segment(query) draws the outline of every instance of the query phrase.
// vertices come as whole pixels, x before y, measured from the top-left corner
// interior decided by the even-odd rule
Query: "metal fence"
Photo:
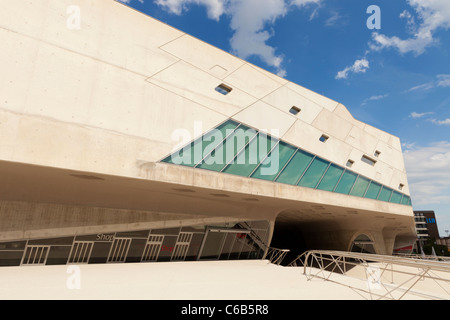
[[[307,251],[298,257],[287,266],[294,267],[303,267],[303,271],[308,280],[319,279],[343,284],[356,291],[366,299],[385,299],[400,300],[405,298],[441,299],[450,300],[450,263],[446,261],[416,259],[407,257],[332,251]],[[360,281],[348,282],[349,278]]]
[[[271,248],[268,248],[267,252],[264,257],[265,260],[269,260],[272,264],[280,265],[283,261],[286,256],[290,251],[291,250],[285,249],[280,249],[269,247]]]

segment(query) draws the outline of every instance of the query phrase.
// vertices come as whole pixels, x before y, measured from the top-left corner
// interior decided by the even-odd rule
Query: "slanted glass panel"
[[[410,197],[408,197],[408,205],[411,206],[412,206],[412,201]]]
[[[295,186],[303,173],[309,165],[314,157],[313,155],[305,152],[301,150],[298,150],[292,159],[285,168],[277,179],[276,181],[282,183],[290,184]]]
[[[176,164],[193,167],[202,161],[203,158],[205,157],[213,150],[229,135],[237,128],[239,124],[233,121],[227,121],[215,129],[211,130],[202,137],[197,139],[193,142],[180,150],[174,153],[162,161],[169,163]]]
[[[370,181],[370,180],[361,176],[359,176],[353,187],[352,191],[351,191],[350,195],[361,197],[364,197],[366,191],[369,185]]]
[[[394,191],[391,198],[390,202],[393,203],[395,203],[400,204],[402,196],[402,194],[396,191]]]
[[[408,205],[409,199],[409,197],[405,195],[403,195],[401,202],[401,204],[406,205]]]
[[[332,164],[327,171],[323,178],[318,187],[318,189],[328,191],[333,191],[335,187],[342,175],[344,171],[344,169],[334,164]]]
[[[202,160],[204,158],[220,145],[227,136],[230,136],[235,129],[240,125],[232,120],[226,122],[220,126],[204,135],[202,143],[202,152],[197,151],[196,159],[202,156]],[[199,160],[196,164],[200,164]]]
[[[298,149],[284,142],[280,142],[275,148],[261,164],[255,171],[252,175],[252,178],[256,178],[271,181],[273,181],[289,160]]]
[[[192,143],[177,151],[173,153],[162,161],[163,162],[174,164],[187,166],[191,166],[191,167],[195,166],[192,155],[194,148],[194,143],[196,142],[192,142]]]
[[[223,172],[227,173],[232,174],[248,177],[268,154],[278,141],[274,138],[269,137],[263,133],[259,133],[257,137],[250,142],[238,155],[233,161],[233,162],[226,167]]]
[[[378,200],[382,201],[389,202],[391,195],[393,191],[393,190],[384,186],[383,187],[378,198]]]
[[[300,186],[312,188],[316,188],[316,187],[330,164],[329,162],[322,159],[316,157],[315,159],[306,172],[302,178],[298,185]]]
[[[219,172],[223,170],[224,167],[234,159],[238,152],[245,148],[246,145],[255,137],[257,133],[254,129],[241,125],[221,144],[208,155],[200,165],[198,165],[198,168],[210,170]]]
[[[345,194],[349,194],[351,190],[353,185],[355,182],[357,178],[357,174],[354,173],[349,171],[345,171],[335,191],[335,192]]]
[[[379,194],[382,187],[381,185],[373,181],[372,181],[369,187],[365,196],[365,198],[374,199],[376,200],[377,199]]]

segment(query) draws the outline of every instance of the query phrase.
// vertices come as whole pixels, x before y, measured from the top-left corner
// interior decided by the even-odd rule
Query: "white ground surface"
[[[67,266],[12,267],[0,268],[0,299],[5,300],[14,299],[63,300],[92,299],[101,300],[207,300],[360,300],[365,298],[349,286],[367,289],[367,282],[352,278],[339,276],[344,285],[328,282],[318,279],[308,281],[301,268],[281,267],[270,264],[266,261],[219,261],[217,262],[199,262],[132,264],[82,265],[72,269]]]
[[[302,299],[357,299],[362,298],[350,289],[318,280],[308,281],[299,268],[285,268],[272,265],[265,261],[223,261],[217,262],[130,264],[88,265],[79,265],[79,276],[66,266],[18,267],[0,268],[0,299],[126,299],[215,300],[242,300],[267,299],[271,300]],[[77,286],[80,283],[80,289],[69,289]]]

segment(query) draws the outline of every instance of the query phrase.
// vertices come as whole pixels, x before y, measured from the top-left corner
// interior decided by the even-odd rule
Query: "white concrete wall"
[[[41,0],[37,1],[9,1],[0,11],[0,40],[3,45],[0,54],[0,108],[1,160],[13,161],[131,177],[138,176],[137,162],[157,162],[172,152],[179,141],[173,141],[171,134],[177,129],[186,129],[192,134],[193,139],[231,117],[248,125],[267,130],[279,130],[280,138],[344,167],[348,159],[356,161],[353,170],[397,190],[400,183],[405,185],[403,192],[409,195],[409,190],[399,138],[355,120],[344,106],[298,85],[289,82],[115,1],[69,0]],[[66,10],[74,5],[81,9],[80,29],[68,29],[67,22],[71,15]],[[374,167],[361,162],[362,155],[372,156],[376,149],[382,153]],[[213,89],[222,82],[234,88],[229,95],[223,96]],[[288,112],[293,105],[302,109],[296,117]],[[325,145],[318,140],[323,133],[331,137]],[[194,123],[202,120],[202,132],[194,131]]]

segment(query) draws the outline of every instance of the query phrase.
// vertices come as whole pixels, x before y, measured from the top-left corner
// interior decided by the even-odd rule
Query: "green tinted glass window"
[[[382,187],[381,185],[373,181],[372,181],[369,187],[365,196],[366,198],[373,199],[377,199],[379,194]]]
[[[277,146],[261,164],[253,174],[251,178],[256,178],[266,180],[273,181],[286,164],[291,158],[295,152],[297,148],[294,147],[283,142],[280,142]]]
[[[314,157],[314,156],[310,154],[300,150],[297,151],[297,152],[279,176],[276,181],[279,182],[293,185],[297,184],[298,181],[307,167],[308,167]]]
[[[193,167],[195,165],[192,154],[193,154],[194,146],[194,142],[177,151],[173,153],[168,157],[163,160],[163,162],[180,165],[189,166]]]
[[[204,158],[219,146],[220,142],[221,144],[225,138],[229,136],[238,128],[239,124],[233,121],[228,121],[220,126],[215,130],[210,131],[203,137],[202,150],[200,154],[202,156],[202,160]],[[199,161],[196,161],[196,165],[200,163]],[[194,157],[198,159],[198,156]]]
[[[392,203],[396,203],[398,204],[400,203],[402,198],[402,194],[396,191],[394,191],[391,198],[390,202]]]
[[[302,178],[298,185],[300,186],[312,188],[316,188],[317,185],[327,169],[330,163],[329,162],[322,159],[316,157]]]
[[[378,200],[389,202],[391,195],[393,190],[384,186],[383,187],[379,195]]]
[[[369,186],[370,180],[361,176],[359,176],[352,189],[350,195],[361,197],[363,197],[364,196],[368,186]]]
[[[238,152],[245,148],[246,145],[256,136],[257,132],[253,129],[251,129],[245,126],[241,125],[221,144],[208,155],[200,165],[198,165],[198,168],[210,170],[219,172],[230,162],[234,159]]]
[[[403,195],[401,202],[401,204],[406,205],[408,205],[409,199],[408,199],[409,197],[405,195]]]
[[[337,166],[284,142],[279,141],[246,126],[230,120],[217,127],[166,158],[163,162],[201,168],[215,171],[228,173],[247,177],[251,174],[253,178],[279,182],[313,188],[358,196],[411,206],[411,198],[396,191]]]
[[[272,147],[276,145],[278,140],[273,139],[265,134],[259,133],[257,137],[250,142],[238,155],[233,161],[233,162],[226,167],[223,172],[227,173],[232,174],[248,177],[268,154],[271,151]]]
[[[231,121],[227,121],[215,129],[212,130],[205,134],[203,137],[196,140],[182,149],[174,153],[162,161],[167,163],[178,164],[193,167],[197,164],[213,150],[229,135],[238,127],[238,123]]]
[[[318,187],[318,189],[328,191],[333,191],[336,185],[341,177],[344,171],[345,170],[334,164],[332,164],[327,171],[323,178]]]
[[[355,182],[357,178],[357,174],[354,173],[349,171],[345,171],[335,191],[335,192],[345,194],[349,194],[351,190],[353,185]]]

